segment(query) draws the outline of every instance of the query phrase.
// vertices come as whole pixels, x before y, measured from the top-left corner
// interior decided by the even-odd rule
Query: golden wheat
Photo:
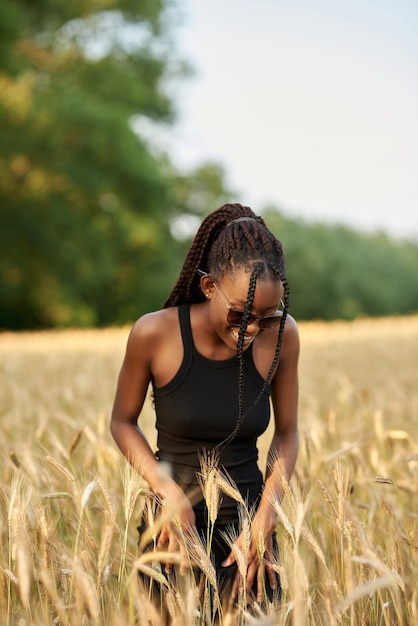
[[[272,499],[279,518],[277,533],[280,554],[271,567],[280,574],[282,590],[281,607],[252,605],[251,616],[242,597],[233,612],[220,611],[214,568],[205,545],[188,537],[189,562],[199,561],[208,584],[202,595],[192,574],[169,583],[153,561],[169,559],[166,553],[152,555],[143,549],[159,533],[160,521],[153,518],[154,505],[138,474],[128,466],[109,435],[108,421],[118,370],[122,360],[129,329],[0,334],[1,415],[2,421],[0,484],[0,623],[9,626],[20,623],[26,626],[50,625],[157,626],[162,614],[138,582],[138,572],[149,573],[164,589],[170,624],[211,625],[219,615],[223,626],[246,624],[369,626],[376,624],[409,626],[418,622],[418,517],[415,509],[418,490],[418,392],[415,379],[418,368],[418,316],[406,318],[301,324],[300,411],[301,450],[293,479],[282,481],[283,499]],[[210,479],[201,481],[215,519],[219,492],[243,500],[227,476],[215,471]],[[151,442],[155,445],[154,412],[149,401],[140,422]],[[260,465],[266,465],[272,424],[260,440]],[[150,528],[138,544],[136,527],[144,515]],[[250,537],[251,516],[241,501],[243,525]],[[235,553],[242,573],[246,567],[246,555]],[[169,557],[178,564],[178,553]]]

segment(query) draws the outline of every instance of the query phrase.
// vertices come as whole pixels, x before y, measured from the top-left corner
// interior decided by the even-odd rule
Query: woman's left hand
[[[269,505],[259,508],[251,524],[251,536],[250,545],[248,551],[245,546],[249,544],[242,531],[234,545],[243,554],[246,561],[245,586],[245,590],[247,594],[251,593],[255,580],[257,593],[256,598],[259,603],[263,600],[264,592],[265,578],[267,577],[269,583],[272,590],[277,589],[277,574],[271,566],[273,558],[273,533],[277,524],[277,515]],[[226,567],[239,562],[233,549],[221,566]],[[238,594],[239,589],[242,579],[242,573],[239,566],[234,586],[233,593],[235,598]]]

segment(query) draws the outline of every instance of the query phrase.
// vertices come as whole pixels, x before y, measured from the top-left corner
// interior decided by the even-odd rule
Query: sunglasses
[[[227,319],[228,322],[231,326],[240,327],[242,323],[244,315],[244,311],[233,307],[233,306],[222,290],[214,277],[210,274],[201,270],[196,270],[200,277],[206,276],[209,277],[219,295],[222,299],[228,310]],[[265,316],[253,314],[249,315],[248,324],[251,324],[257,320],[260,329],[264,329],[271,328],[280,324],[282,317],[280,310],[273,315]],[[280,304],[284,307],[283,301],[281,299]]]

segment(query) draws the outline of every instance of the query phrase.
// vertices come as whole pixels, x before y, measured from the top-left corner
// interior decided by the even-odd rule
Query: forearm
[[[155,493],[163,494],[167,487],[167,483],[172,483],[172,480],[157,459],[146,438],[138,426],[127,422],[112,422],[111,427],[111,432],[117,445],[129,462],[141,475]]]

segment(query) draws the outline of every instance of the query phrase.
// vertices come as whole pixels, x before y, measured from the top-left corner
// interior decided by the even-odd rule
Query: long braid
[[[207,216],[203,221],[189,249],[178,279],[172,291],[164,304],[163,308],[173,307],[186,302],[193,303],[202,302],[204,298],[199,286],[199,280],[197,274],[197,269],[209,270],[209,258],[215,242],[219,240],[227,225],[234,220],[243,217],[247,217],[259,221],[264,225],[264,221],[249,208],[239,204],[226,204]],[[235,246],[234,242],[228,241],[225,245],[225,251],[228,258],[231,248]]]
[[[248,295],[244,311],[243,321],[240,328],[237,349],[237,354],[239,362],[238,399],[238,418],[233,431],[221,442],[215,448],[216,454],[219,454],[236,436],[243,421],[246,416],[256,405],[266,391],[271,381],[274,371],[279,360],[285,326],[289,305],[289,288],[287,280],[281,269],[276,266],[272,268],[281,281],[284,287],[284,305],[278,333],[278,339],[273,360],[266,378],[258,395],[243,414],[243,392],[244,360],[243,343],[246,329],[251,312],[254,298],[257,277],[263,267],[257,266],[250,277]]]
[[[279,327],[278,338],[274,357],[271,366],[259,395],[253,404],[247,412],[256,404],[261,396],[265,391],[270,382],[277,364],[279,360],[281,348],[283,340],[284,330],[290,302],[289,301],[289,288],[287,280],[284,274],[280,268],[276,266],[273,266],[273,270],[280,279],[284,287],[284,305],[281,319]]]
[[[233,440],[238,432],[242,422],[243,416],[243,403],[244,381],[244,353],[243,346],[245,334],[252,308],[255,292],[257,275],[259,274],[262,268],[259,266],[254,269],[250,278],[249,285],[248,295],[244,311],[243,319],[240,327],[237,348],[237,353],[239,364],[238,393],[238,418],[234,429],[221,443],[216,446],[217,451],[219,451],[225,447],[229,442]]]
[[[242,269],[251,273],[247,298],[243,318],[238,335],[237,352],[239,366],[238,387],[238,418],[233,431],[213,449],[214,458],[235,438],[247,414],[254,408],[269,386],[279,359],[289,305],[289,288],[285,273],[285,260],[282,244],[267,227],[263,219],[255,214],[251,209],[240,204],[226,204],[206,217],[203,221],[188,252],[177,282],[165,303],[164,308],[175,306],[185,303],[197,303],[205,300],[201,290],[197,270],[200,269],[212,274],[215,278]],[[266,378],[258,395],[249,407],[244,411],[243,403],[244,393],[244,352],[243,348],[246,330],[251,313],[258,278],[263,278],[271,276],[280,280],[284,288],[284,307],[280,323],[274,358]]]

